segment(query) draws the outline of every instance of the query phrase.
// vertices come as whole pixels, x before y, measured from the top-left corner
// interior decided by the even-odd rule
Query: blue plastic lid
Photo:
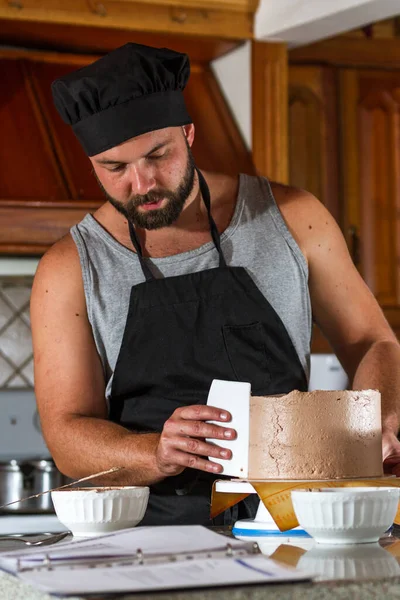
[[[311,538],[311,536],[305,531],[301,529],[290,530],[285,532],[282,532],[278,530],[258,529],[244,529],[233,527],[232,534],[236,536],[257,537],[296,537]]]

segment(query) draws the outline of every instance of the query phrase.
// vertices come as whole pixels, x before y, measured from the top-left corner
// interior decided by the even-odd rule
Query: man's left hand
[[[383,460],[384,470],[385,474],[393,474],[400,478],[400,442],[397,437],[393,432],[383,432],[382,440],[383,454]]]

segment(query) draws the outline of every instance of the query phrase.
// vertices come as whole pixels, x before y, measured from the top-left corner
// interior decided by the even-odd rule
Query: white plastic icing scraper
[[[217,380],[213,380],[208,396],[207,405],[219,408],[228,411],[232,416],[232,420],[225,425],[237,431],[237,437],[233,440],[219,440],[211,439],[207,441],[231,450],[232,454],[232,458],[228,460],[212,457],[211,460],[223,466],[223,474],[246,479],[248,475],[249,449],[249,421],[250,405],[251,387],[250,383],[244,382]],[[212,423],[223,426],[223,422],[213,422]]]

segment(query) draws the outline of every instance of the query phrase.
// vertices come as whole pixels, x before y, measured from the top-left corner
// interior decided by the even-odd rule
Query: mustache
[[[130,202],[131,206],[136,207],[149,203],[154,203],[158,202],[163,199],[171,199],[174,195],[168,190],[163,190],[155,191],[153,190],[144,195],[136,195],[131,198]]]

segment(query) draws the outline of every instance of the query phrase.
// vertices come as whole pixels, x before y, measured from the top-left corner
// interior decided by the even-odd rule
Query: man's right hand
[[[231,440],[236,437],[236,430],[206,422],[209,421],[219,421],[225,424],[231,420],[231,416],[229,412],[214,407],[203,405],[193,405],[176,409],[170,418],[165,422],[156,451],[156,459],[159,470],[165,476],[172,476],[180,474],[187,467],[213,473],[220,473],[224,470],[222,466],[202,457],[216,457],[224,459],[231,459],[231,451],[213,443],[207,443],[204,439]]]

